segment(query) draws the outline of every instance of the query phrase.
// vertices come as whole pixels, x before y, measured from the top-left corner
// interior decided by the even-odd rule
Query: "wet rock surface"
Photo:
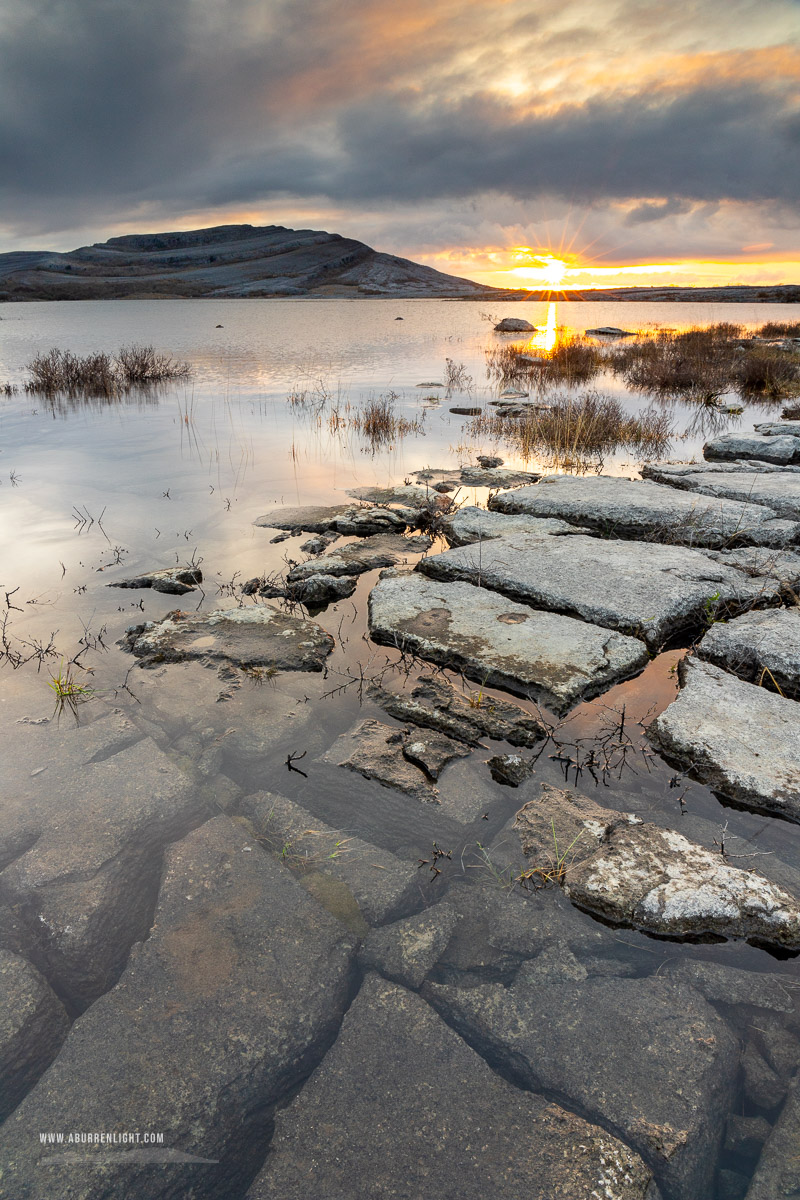
[[[28,961],[14,954],[0,949],[0,1122],[7,1117],[54,1059],[68,1031],[69,1019],[63,1006],[39,972]]]
[[[512,515],[490,511],[473,506],[463,506],[451,515],[443,519],[443,530],[450,546],[459,546],[519,533],[523,533],[531,537],[544,537],[569,535],[586,531],[558,519],[530,517],[524,514]]]
[[[479,546],[461,546],[422,561],[417,568],[427,576],[440,580],[469,582],[537,608],[581,619],[588,631],[593,626],[602,626],[642,640],[654,650],[674,635],[704,624],[715,614],[776,601],[781,592],[780,580],[769,577],[752,578],[737,568],[709,558],[704,552],[686,547],[601,539],[583,536],[535,538],[525,533],[493,539]],[[489,598],[481,599],[481,608],[489,608]]]
[[[265,605],[218,610],[201,614],[175,611],[158,621],[131,627],[121,644],[147,665],[194,660],[221,661],[237,666],[268,666],[288,670],[321,671],[334,646],[334,638],[313,622],[279,612]]]
[[[635,639],[603,630],[581,621],[548,612],[538,612],[468,583],[437,582],[416,573],[384,575],[371,593],[369,601],[370,636],[379,643],[397,645],[436,663],[461,671],[483,685],[502,687],[518,694],[540,699],[561,712],[584,696],[595,694],[617,680],[634,674],[647,663],[647,650]],[[450,552],[431,561],[439,563],[449,555],[474,555],[474,547]],[[480,567],[470,565],[468,573],[477,578]],[[486,549],[499,545],[493,540]],[[503,556],[508,544],[502,541]]]
[[[792,976],[777,973],[768,975],[740,969],[719,963],[699,961],[681,961],[669,964],[665,969],[666,974],[681,979],[695,988],[714,1004],[750,1006],[781,1013],[791,1013],[795,1011],[792,987]]]
[[[514,745],[532,747],[544,736],[544,728],[538,720],[514,704],[489,695],[484,699],[474,693],[468,697],[457,692],[446,678],[422,675],[408,693],[390,692],[379,684],[369,685],[368,696],[388,714],[401,721],[436,730],[470,744],[477,744],[483,736],[507,741]]]
[[[250,842],[227,817],[217,817],[169,850],[153,930],[132,956],[121,980],[74,1025],[57,1059],[2,1128],[0,1194],[20,1200],[97,1200],[126,1195],[163,1200],[195,1194],[219,1200],[245,1188],[257,1166],[269,1128],[272,1105],[299,1081],[332,1041],[348,999],[356,940],[313,901],[286,870]],[[202,1164],[162,1161],[155,1166],[113,1146],[79,1147],[88,1157],[77,1166],[57,1159],[65,1150],[39,1145],[38,1130],[152,1130],[164,1133],[164,1149],[204,1160]]]
[[[417,995],[372,976],[368,978],[346,1017],[337,1043],[296,1100],[280,1115],[270,1158],[248,1194],[250,1200],[291,1200],[315,1194],[330,1200],[350,1200],[355,1196],[391,1196],[411,1200],[427,1193],[453,1200],[481,1200],[488,1195],[508,1200],[523,1196],[544,1200],[560,1193],[575,1200],[604,1195],[620,1200],[651,1200],[651,1174],[639,1157],[615,1137],[539,1097],[527,1094],[501,1079]]]
[[[687,465],[659,464],[645,464],[642,469],[643,477],[659,483],[702,494],[733,499],[749,503],[763,504],[781,516],[795,520],[800,519],[800,467],[783,468],[756,462],[736,463],[707,463]]]
[[[614,538],[653,539],[679,544],[724,548],[737,544],[780,545],[800,541],[800,525],[795,521],[783,519],[766,506],[684,492],[660,484],[603,476],[550,476],[534,487],[522,488],[490,498],[489,506],[493,511],[559,518],[589,527]]]
[[[283,593],[285,597],[315,610],[352,595],[357,585],[357,579],[350,575],[335,575],[331,573],[310,570],[302,575],[289,579]]]
[[[716,792],[744,806],[765,810],[800,822],[800,711],[797,702],[743,681],[713,665],[688,657],[680,665],[682,689],[678,696],[647,729],[648,739],[672,761],[678,762]]]
[[[656,977],[634,980],[606,978],[569,979],[569,971],[544,974],[522,973],[509,989],[497,983],[466,988],[427,983],[421,993],[470,1044],[480,1049],[490,1062],[534,1090],[543,1090],[587,1118],[615,1131],[649,1163],[666,1195],[682,1200],[711,1195],[714,1164],[724,1133],[724,1117],[729,1106],[738,1065],[734,1038],[724,1022],[700,995],[690,987]]]
[[[202,580],[202,572],[196,568],[173,567],[145,572],[125,580],[117,581],[108,584],[109,587],[136,589],[151,589],[163,593],[180,595],[192,591]]]
[[[779,424],[767,423],[757,426],[753,433],[731,432],[721,434],[707,442],[703,448],[704,458],[711,460],[726,460],[751,459],[780,464],[800,463],[800,435],[793,427],[791,421]]]
[[[331,576],[355,576],[372,570],[393,566],[414,554],[423,553],[431,548],[431,539],[425,536],[405,537],[395,534],[380,534],[367,537],[360,541],[344,545],[323,556],[292,567],[287,577],[292,584],[320,573]]]
[[[348,912],[348,894],[369,926],[393,920],[400,912],[421,903],[417,865],[405,862],[388,852],[344,831],[333,829],[296,803],[275,793],[263,792],[246,797],[239,808],[263,845],[298,871],[301,882],[310,883],[312,892],[343,914]],[[314,876],[327,876],[340,884],[340,889],[325,890],[315,881]]]
[[[533,332],[536,328],[526,320],[519,318],[503,318],[499,323],[494,326],[495,331],[502,332]]]
[[[750,612],[729,622],[714,624],[698,645],[697,652],[700,657],[735,674],[741,678],[760,685],[773,686],[786,696],[796,697],[800,692],[800,607]]]
[[[419,988],[445,949],[460,918],[455,908],[443,901],[420,913],[369,933],[359,953],[359,961],[365,970],[376,970],[386,978],[415,990]]]
[[[784,1108],[765,1146],[746,1196],[746,1200],[775,1200],[779,1198],[796,1196],[800,1191],[800,1160],[797,1149],[800,1138],[800,1079],[794,1083]]]
[[[480,465],[463,467],[459,469],[427,468],[412,473],[415,478],[432,486],[444,482],[470,487],[509,488],[531,484],[541,479],[541,473],[514,469],[499,466],[491,467]]]
[[[325,756],[326,760],[353,771],[384,786],[393,788],[426,803],[438,803],[438,791],[424,771],[407,759],[404,753],[404,732],[372,719],[367,719],[360,722],[350,731],[339,738]]]
[[[255,526],[287,530],[294,534],[304,532],[321,534],[333,531],[342,534],[365,536],[386,532],[402,532],[408,524],[403,516],[388,508],[372,507],[357,507],[351,504],[332,506],[277,507],[253,521]]]

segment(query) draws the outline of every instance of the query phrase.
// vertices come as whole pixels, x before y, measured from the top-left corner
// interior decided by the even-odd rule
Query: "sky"
[[[504,287],[583,287],[645,284],[800,283],[800,0],[407,0],[0,0],[0,251],[43,248],[65,250],[120,234],[243,222],[329,230],[455,274]]]

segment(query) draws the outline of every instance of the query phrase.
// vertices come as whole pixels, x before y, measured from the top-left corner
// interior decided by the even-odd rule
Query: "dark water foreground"
[[[379,571],[361,574],[353,594],[312,617],[334,642],[321,670],[242,671],[215,660],[141,666],[117,643],[127,627],[180,610],[244,612],[280,603],[242,595],[240,584],[303,560],[307,532],[272,544],[276,531],[250,524],[274,504],[341,502],[345,486],[401,483],[414,469],[471,460],[491,445],[459,450],[463,422],[431,407],[427,432],[371,456],[357,440],[343,447],[328,428],[287,414],[285,374],[258,395],[255,350],[245,396],[242,346],[228,394],[167,393],[125,406],[47,406],[18,395],[3,408],[3,592],[8,645],[29,661],[3,665],[2,982],[6,1022],[6,1120],[0,1132],[0,1195],[12,1197],[481,1196],[726,1198],[746,1195],[766,1142],[773,1173],[751,1183],[750,1199],[771,1196],[776,1172],[793,1170],[794,1078],[800,1059],[796,958],[738,941],[665,940],[599,921],[571,904],[553,877],[516,882],[529,867],[512,817],[546,783],[669,829],[792,886],[799,864],[795,824],[730,806],[654,752],[643,730],[677,695],[676,665],[701,629],[676,639],[636,676],[561,714],[448,671],[441,674],[473,714],[511,700],[550,732],[530,747],[483,735],[425,784],[404,791],[339,765],[361,721],[405,729],[378,701],[376,688],[408,697],[430,666],[368,638],[367,601]],[[149,569],[193,564],[202,569],[202,586],[181,596],[104,586]],[[444,341],[433,339],[406,367],[404,406],[421,408],[410,388],[441,373]],[[497,783],[485,760],[507,754],[536,757],[534,774],[517,788]],[[52,683],[68,673],[87,691],[55,712]],[[471,488],[466,499],[484,504],[487,490]]]

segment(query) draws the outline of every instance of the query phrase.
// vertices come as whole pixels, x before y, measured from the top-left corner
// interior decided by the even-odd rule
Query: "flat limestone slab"
[[[559,519],[531,517],[524,514],[509,515],[472,506],[463,506],[443,521],[444,533],[451,546],[460,546],[520,532],[535,537],[570,535],[586,531]]]
[[[782,519],[766,506],[694,494],[684,494],[676,489],[647,481],[637,481],[608,477],[550,476],[533,486],[502,493],[489,499],[489,506],[493,511],[559,518],[598,530],[610,537],[645,538],[689,545],[725,548],[735,544],[782,545],[800,540],[800,523]]]
[[[682,764],[709,787],[748,808],[769,811],[800,823],[800,707],[797,702],[743,681],[713,665],[688,657],[680,666],[682,689],[678,696],[646,730],[650,741],[669,758]]]
[[[738,1067],[735,1039],[712,1007],[691,987],[655,976],[637,979],[586,977],[572,956],[567,954],[560,977],[553,951],[564,951],[557,943],[520,969],[511,987],[490,984],[461,988],[427,983],[422,994],[456,1030],[493,1062],[501,1064],[534,1091],[542,1091],[591,1120],[616,1130],[655,1172],[657,1182],[672,1200],[695,1200],[713,1195],[711,1182]]]
[[[262,1152],[265,1114],[300,1082],[331,1042],[349,998],[357,939],[310,897],[290,874],[232,821],[221,815],[168,849],[154,923],[148,939],[136,947],[118,984],[97,1000],[72,1028],[56,1060],[0,1130],[1,1194],[19,1200],[101,1200],[114,1196],[151,1200],[197,1195],[216,1200],[241,1193]],[[155,1163],[137,1160],[136,1152],[154,1147],[40,1145],[38,1130],[91,1131],[149,1130],[162,1132],[167,1158]],[[88,1162],[63,1160],[70,1149],[88,1154]],[[198,1164],[179,1160],[181,1155],[219,1162]]]
[[[369,634],[378,643],[403,646],[426,659],[459,670],[482,684],[501,687],[524,696],[536,698],[558,711],[565,710],[585,696],[598,694],[612,683],[637,673],[648,661],[648,653],[638,640],[548,612],[538,612],[468,583],[440,583],[415,573],[384,576],[369,595]]]
[[[798,423],[782,422],[778,423],[763,423],[755,427],[754,432],[728,432],[711,439],[703,448],[704,457],[710,460],[724,460],[753,459],[780,464],[800,463],[800,433]]]
[[[794,698],[800,694],[800,607],[786,609],[772,609],[748,613],[732,621],[713,625],[697,647],[700,657],[735,674],[746,681],[775,686],[785,695]]]
[[[714,615],[772,601],[780,594],[780,581],[767,577],[752,578],[736,568],[714,560],[701,551],[682,546],[600,539],[584,536],[538,538],[517,534],[474,545],[456,548],[423,560],[417,570],[435,579],[467,581],[541,609],[557,612],[640,638],[654,650],[675,634],[703,624]]]
[[[614,1196],[614,1200],[649,1200],[652,1175],[639,1156],[602,1129],[502,1080],[421,998],[371,974],[347,1014],[337,1042],[292,1105],[279,1116],[269,1158],[247,1195],[249,1200],[306,1200],[311,1195],[330,1200],[378,1197],[413,1200],[428,1196],[449,1200],[544,1200],[561,1196],[575,1200]]]
[[[373,535],[337,548],[329,553],[297,565],[290,570],[287,577],[290,582],[306,579],[314,575],[321,574],[332,576],[358,575],[372,570],[392,566],[404,560],[408,555],[421,553],[431,548],[431,539],[425,536],[403,537],[397,533]]]
[[[387,508],[358,507],[352,504],[341,504],[334,506],[324,506],[276,507],[271,511],[255,519],[253,524],[260,527],[282,529],[296,534],[301,532],[316,533],[334,532],[364,536],[384,532],[401,532],[408,526],[405,516]]]
[[[286,670],[321,671],[335,644],[333,637],[312,621],[300,619],[265,606],[248,607],[218,610],[202,614],[173,611],[159,621],[132,627],[120,643],[147,665],[164,662],[180,662],[192,660],[221,660],[236,666],[267,665]]]
[[[375,681],[368,686],[367,695],[386,712],[397,720],[437,731],[472,745],[479,744],[482,736],[507,741],[513,745],[532,747],[545,736],[545,730],[540,721],[520,707],[494,697],[488,698],[486,703],[475,703],[476,695],[466,699],[445,679],[421,674],[410,692],[390,692]]]
[[[665,464],[646,464],[642,469],[642,476],[658,483],[702,494],[764,505],[779,515],[792,520],[800,520],[800,467],[781,467],[755,462],[729,463],[709,463],[685,465]]]

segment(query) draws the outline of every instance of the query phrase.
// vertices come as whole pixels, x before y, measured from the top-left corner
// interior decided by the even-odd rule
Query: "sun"
[[[560,291],[566,277],[570,271],[570,264],[549,252],[536,252],[527,247],[518,247],[512,252],[517,261],[523,260],[524,265],[512,269],[513,273],[551,291]]]
[[[540,258],[543,279],[546,284],[553,289],[558,289],[563,282],[568,270],[568,266],[564,261],[548,255]]]

